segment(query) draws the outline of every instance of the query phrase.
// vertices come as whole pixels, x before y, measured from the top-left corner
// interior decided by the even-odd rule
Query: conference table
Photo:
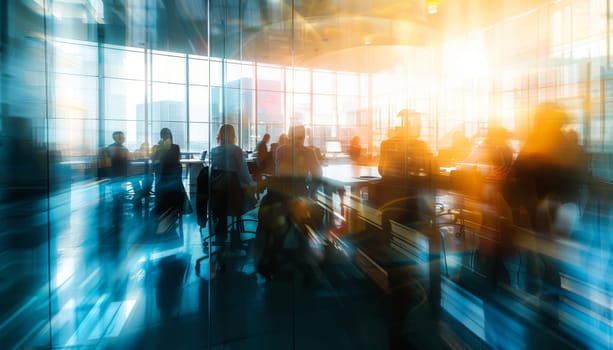
[[[348,190],[349,193],[354,194],[359,194],[361,190],[365,189],[370,182],[379,180],[381,177],[379,174],[377,166],[369,166],[350,164],[332,164],[322,167],[322,177],[324,184],[327,188],[328,193],[332,190],[339,191],[340,194]]]

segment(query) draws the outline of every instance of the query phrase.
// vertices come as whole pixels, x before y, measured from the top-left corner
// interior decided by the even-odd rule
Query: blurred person
[[[155,177],[155,207],[154,212],[157,217],[162,219],[176,210],[183,212],[187,196],[182,181],[182,167],[180,163],[180,147],[173,142],[173,137],[171,132],[167,127],[160,130],[160,141],[154,147],[151,155]]]
[[[465,136],[464,132],[458,130],[453,133],[452,138],[452,147],[454,159],[458,160],[462,160],[466,158],[471,151],[472,145],[469,139]]]
[[[392,203],[394,208],[398,209],[397,215],[393,215],[395,219],[406,222],[415,221],[427,215],[423,200],[428,186],[430,177],[434,168],[433,158],[425,142],[418,139],[421,128],[420,115],[403,108],[396,116],[401,119],[401,126],[393,130],[390,138],[381,142],[378,170],[382,177],[380,181],[372,186],[372,192],[369,188],[369,199],[376,205],[382,208],[388,206]]]
[[[492,126],[488,128],[486,139],[476,146],[466,160],[467,168],[464,175],[465,179],[472,181],[473,189],[463,189],[461,193],[475,196],[478,204],[476,209],[479,213],[481,221],[478,233],[483,239],[478,239],[474,263],[475,269],[483,274],[489,283],[484,291],[484,297],[488,297],[490,292],[494,292],[499,284],[510,285],[510,276],[503,259],[512,251],[512,243],[511,212],[503,196],[503,187],[513,163],[513,152],[508,142],[510,134],[507,130],[499,126]]]
[[[138,159],[148,159],[150,155],[150,148],[149,143],[145,141],[140,145],[139,149],[134,152],[135,154],[135,158]]]
[[[217,145],[210,150],[210,163],[212,171],[217,170],[228,172],[235,172],[238,176],[241,188],[244,192],[245,198],[249,197],[255,193],[257,189],[257,185],[249,172],[247,164],[243,156],[243,151],[236,143],[236,134],[234,126],[230,124],[224,124],[220,126],[216,137]],[[214,212],[215,231],[216,239],[222,242],[227,239],[227,216],[222,213],[217,215]]]
[[[289,128],[289,142],[279,147],[276,153],[274,183],[269,185],[269,190],[262,200],[258,215],[260,223],[258,225],[259,239],[256,245],[258,253],[258,272],[267,279],[280,270],[281,266],[295,266],[302,277],[304,283],[309,284],[317,280],[317,255],[309,243],[306,226],[313,227],[318,224],[323,216],[318,206],[311,198],[317,190],[322,174],[322,167],[313,149],[305,146],[306,130],[302,124]]]
[[[362,150],[362,148],[360,144],[360,140],[359,136],[355,136],[353,137],[352,137],[350,142],[349,153],[351,161],[355,164],[356,164],[360,161]]]
[[[400,119],[401,126],[394,129],[387,140],[382,141],[380,148],[380,157],[378,167],[379,172],[382,177],[380,181],[369,186],[369,201],[374,198],[374,204],[378,206],[381,213],[382,236],[386,245],[391,241],[392,233],[391,222],[394,221],[415,229],[427,228],[423,224],[433,217],[430,209],[431,195],[429,186],[433,165],[433,158],[426,143],[418,139],[421,132],[421,116],[417,113],[404,109],[397,113],[396,117]],[[415,284],[411,283],[407,284],[398,279],[390,278],[387,312],[390,348],[397,349],[409,347],[410,340],[405,327],[410,318],[411,297]]]
[[[260,142],[258,142],[256,149],[257,154],[256,155],[256,163],[258,168],[260,172],[268,173],[271,174],[274,167],[274,164],[271,157],[271,153],[268,149],[268,144],[270,140],[270,134],[265,133],[262,138]]]
[[[443,164],[447,166],[454,166],[455,164],[464,160],[468,157],[472,149],[472,145],[469,139],[465,135],[463,131],[457,130],[452,133],[451,139],[452,138],[450,147],[446,149],[440,149],[438,155],[439,163]]]
[[[276,151],[279,147],[288,143],[288,138],[287,134],[283,133],[281,133],[278,138],[277,142],[271,144],[270,149],[270,154],[273,165],[273,173],[274,171],[274,165],[276,157]]]
[[[425,142],[418,139],[421,131],[421,123],[418,115],[403,108],[397,115],[402,121],[402,126],[394,130],[393,136],[386,140],[382,141],[380,149],[380,158],[378,168],[380,175],[385,179],[400,179],[405,180],[411,175],[420,172],[429,170],[430,152]]]
[[[512,169],[514,187],[522,192],[515,192],[516,197],[509,193],[509,202],[512,206],[524,208],[528,214],[529,226],[534,229],[541,232],[549,232],[551,223],[555,218],[555,211],[560,203],[577,203],[580,197],[580,190],[584,184],[587,170],[587,163],[576,143],[563,132],[562,128],[568,121],[569,117],[565,110],[559,105],[554,103],[545,103],[538,106],[535,115],[535,124],[533,129],[519,153]],[[547,208],[543,207],[547,203]]]
[[[142,201],[145,196],[149,196],[152,188],[153,180],[153,176],[150,172],[150,166],[148,160],[150,159],[151,149],[148,142],[144,141],[138,149],[134,151],[134,160],[145,160],[144,166],[140,175],[132,181],[133,186],[135,193],[135,205],[140,206],[142,205]]]
[[[108,156],[110,161],[110,166],[108,169],[108,174],[111,180],[111,184],[113,203],[113,229],[118,231],[121,222],[122,208],[125,197],[124,185],[127,180],[129,156],[129,150],[124,146],[125,136],[122,131],[115,131],[112,135],[114,142],[107,147]]]
[[[569,122],[569,116],[561,105],[554,103],[543,103],[536,108],[534,129],[529,135],[514,164],[506,193],[507,201],[513,209],[516,223],[534,231],[539,234],[547,236],[555,242],[558,238],[567,238],[573,226],[568,220],[568,213],[577,213],[576,204],[580,197],[580,189],[584,180],[580,174],[585,173],[585,163],[581,162],[577,147],[562,130],[563,126]],[[528,292],[538,295],[543,302],[541,315],[555,325],[558,321],[558,313],[555,307],[559,298],[561,287],[561,279],[555,257],[540,252],[529,254],[527,261],[529,276],[526,287]]]
[[[275,162],[275,176],[282,178],[293,179],[291,192],[295,195],[302,196],[310,196],[314,194],[317,189],[322,173],[322,168],[317,156],[311,148],[305,147],[304,143],[306,136],[306,128],[302,125],[290,127],[288,143],[279,147],[276,153]]]

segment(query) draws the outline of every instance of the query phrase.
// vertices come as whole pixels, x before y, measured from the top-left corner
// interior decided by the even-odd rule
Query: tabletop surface
[[[324,179],[330,181],[345,185],[349,185],[376,180],[381,178],[377,166],[368,166],[349,164],[332,164],[322,167],[322,175]]]

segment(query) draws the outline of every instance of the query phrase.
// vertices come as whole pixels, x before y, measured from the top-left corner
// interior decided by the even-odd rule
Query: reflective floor
[[[94,349],[421,349],[464,349],[487,348],[483,340],[507,348],[539,348],[541,343],[546,348],[572,348],[576,346],[542,327],[543,323],[527,320],[532,313],[528,301],[518,297],[484,302],[447,280],[443,280],[441,305],[445,311],[435,316],[431,311],[426,283],[415,271],[404,274],[402,300],[385,293],[369,278],[343,256],[328,256],[315,279],[291,268],[268,282],[255,272],[253,234],[245,234],[242,238],[250,243],[245,249],[225,252],[223,269],[219,258],[203,260],[199,273],[195,268],[195,261],[203,256],[202,235],[209,231],[207,226],[201,233],[195,214],[185,215],[182,221],[162,224],[152,221],[144,208],[129,200],[121,204],[119,220],[113,217],[114,207],[110,192],[101,183],[74,183],[71,190],[51,196],[49,201],[18,200],[3,210],[1,242],[7,248],[1,253],[0,290],[4,298],[0,303],[0,338],[3,349],[89,348]],[[247,222],[246,231],[255,231],[254,223]],[[256,210],[246,213],[245,218],[255,218]]]
[[[53,196],[48,204],[51,225],[49,233],[42,229],[47,218],[41,213],[40,238],[52,237],[50,246],[43,239],[38,243],[27,240],[22,249],[9,251],[1,276],[3,287],[13,289],[15,293],[2,293],[13,298],[2,302],[3,321],[0,325],[1,338],[8,348],[62,348],[75,347],[107,348],[246,349],[335,348],[369,349],[388,348],[380,291],[363,276],[349,266],[330,267],[323,282],[307,284],[293,272],[267,283],[255,273],[252,257],[244,252],[227,256],[224,271],[210,276],[209,259],[203,260],[200,276],[196,274],[193,262],[202,255],[201,234],[194,214],[184,216],[183,227],[172,227],[170,234],[154,234],[145,212],[129,203],[123,204],[121,220],[112,220],[112,202],[108,193],[101,193],[100,185],[90,184],[74,185],[71,192]],[[47,267],[47,256],[52,264]]]

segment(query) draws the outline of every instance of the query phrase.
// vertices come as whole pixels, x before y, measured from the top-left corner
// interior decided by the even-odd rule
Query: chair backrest
[[[198,225],[203,228],[206,225],[208,217],[209,188],[209,166],[204,166],[200,171],[197,178],[196,199],[196,210]]]
[[[238,216],[243,214],[244,202],[245,199],[243,191],[240,185],[240,181],[237,173],[232,171],[226,171],[215,169],[211,170],[210,183],[210,187],[211,197],[209,203],[212,212],[217,215],[234,216]]]

